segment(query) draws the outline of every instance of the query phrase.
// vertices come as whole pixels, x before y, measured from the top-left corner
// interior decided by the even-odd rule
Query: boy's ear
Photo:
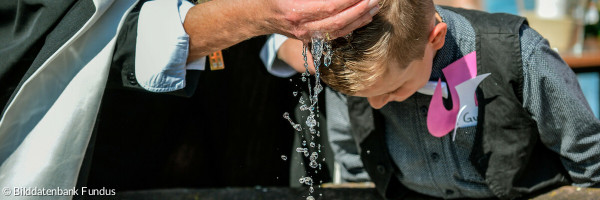
[[[443,47],[443,46],[445,42],[445,38],[447,31],[447,24],[442,22],[437,24],[436,24],[430,34],[428,40],[429,42],[435,50],[438,50]]]

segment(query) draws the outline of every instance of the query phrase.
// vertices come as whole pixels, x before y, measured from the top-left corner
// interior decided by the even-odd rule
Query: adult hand
[[[368,24],[379,9],[378,0],[215,0],[197,5],[187,13],[184,23],[185,30],[189,35],[190,43],[188,61],[192,61],[207,55],[212,52],[224,49],[254,36],[278,33],[293,38],[297,38],[305,42],[309,41],[312,33],[319,31],[329,34],[330,39],[332,39],[346,35],[355,29]]]
[[[271,32],[279,33],[287,36],[305,41],[309,40],[314,32],[318,31],[329,34],[329,37],[332,39],[349,34],[351,31],[367,24],[371,21],[373,16],[377,13],[379,9],[378,0],[266,0],[267,5],[269,5],[269,11],[267,19],[267,27],[271,28]]]

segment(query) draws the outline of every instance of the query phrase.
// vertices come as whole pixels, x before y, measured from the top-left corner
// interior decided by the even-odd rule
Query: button
[[[377,171],[382,174],[385,174],[385,170],[386,171],[384,166],[382,165],[378,165],[377,167]]]
[[[420,109],[421,114],[423,115],[427,115],[428,114],[428,110],[427,106],[421,106]]]
[[[439,155],[438,153],[432,153],[431,155],[431,159],[435,162],[437,162],[438,161],[440,156]]]
[[[134,73],[133,72],[129,72],[131,73],[128,73],[127,79],[131,81],[134,81],[136,78]]]
[[[445,191],[446,195],[450,195],[454,194],[454,191],[449,189],[448,189]]]

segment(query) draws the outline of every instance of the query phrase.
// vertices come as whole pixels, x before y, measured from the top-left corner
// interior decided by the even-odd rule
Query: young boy
[[[328,106],[347,106],[352,137],[345,137],[356,140],[364,166],[379,192],[387,198],[397,198],[414,192],[444,199],[467,198],[493,198],[508,199],[523,198],[569,184],[584,187],[598,187],[600,179],[600,121],[595,118],[583,96],[573,72],[541,35],[528,26],[523,18],[506,14],[489,14],[481,12],[434,6],[431,0],[388,0],[382,2],[380,11],[369,25],[356,30],[350,35],[333,41],[334,52],[332,66],[320,68],[321,78],[333,89],[348,95],[346,103],[344,97],[328,98]],[[344,138],[332,134],[343,134],[330,131],[330,138]]]

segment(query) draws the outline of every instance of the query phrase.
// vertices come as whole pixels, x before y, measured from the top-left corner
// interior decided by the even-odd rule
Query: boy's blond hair
[[[336,90],[350,95],[369,87],[387,71],[387,62],[394,61],[398,63],[402,63],[405,68],[412,60],[422,58],[430,30],[431,22],[435,9],[432,0],[382,0],[380,10],[371,23],[354,31],[350,35],[332,41],[333,52],[332,63],[329,67],[323,67],[319,69],[323,81]]]

